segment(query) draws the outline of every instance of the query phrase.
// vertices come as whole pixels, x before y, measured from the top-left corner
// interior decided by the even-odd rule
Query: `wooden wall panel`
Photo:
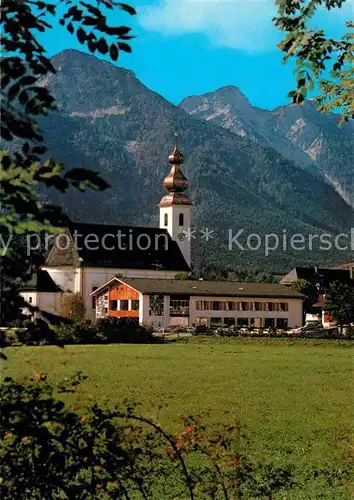
[[[132,311],[134,310],[129,311],[123,310],[125,311],[113,311],[109,310],[108,315],[110,317],[127,317],[138,318],[139,316],[139,311]]]
[[[110,289],[109,294],[109,300],[139,300],[139,293],[132,289],[126,285],[122,284],[114,286]]]

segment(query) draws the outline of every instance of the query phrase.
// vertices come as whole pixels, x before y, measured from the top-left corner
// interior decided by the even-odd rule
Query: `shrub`
[[[134,318],[126,318],[106,318],[97,321],[97,327],[100,336],[105,342],[112,343],[144,343],[153,341],[153,329],[150,327],[139,325],[138,320]]]
[[[0,339],[0,343],[1,347],[24,345],[40,345],[56,343],[54,333],[50,326],[46,322],[41,319],[36,319],[36,321],[26,320],[21,328],[9,328],[5,330],[1,330]]]
[[[89,321],[90,320],[86,320],[79,323],[67,324],[63,324],[59,326],[54,327],[55,336],[58,342],[64,344],[79,344],[96,343],[98,342],[97,335],[98,331],[94,324]]]
[[[153,341],[152,329],[145,327],[139,325],[138,321],[132,318],[108,318],[99,320],[95,325],[88,320],[78,323],[54,327],[55,336],[58,343],[69,344],[122,343],[144,343]]]

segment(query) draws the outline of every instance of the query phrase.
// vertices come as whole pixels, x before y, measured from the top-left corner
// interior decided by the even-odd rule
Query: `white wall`
[[[274,299],[270,298],[266,299],[258,298],[238,298],[237,301],[254,302],[284,302],[288,303],[288,311],[223,311],[197,310],[196,305],[197,301],[224,301],[236,300],[229,297],[219,297],[193,296],[190,298],[189,321],[188,325],[188,318],[178,318],[169,316],[169,296],[164,297],[164,317],[153,317],[149,316],[149,296],[145,295],[143,298],[144,309],[141,313],[140,322],[157,326],[166,327],[170,325],[182,325],[189,326],[196,325],[198,317],[207,318],[210,322],[210,318],[258,318],[264,320],[264,318],[286,318],[288,321],[288,327],[292,328],[297,326],[301,326],[303,321],[302,310],[302,299]]]
[[[37,306],[37,292],[20,292],[20,294],[24,299],[25,301],[29,303],[33,306]],[[31,313],[29,309],[27,308],[23,308],[22,311],[23,314],[27,315],[31,315]]]
[[[66,292],[76,293],[81,291],[81,267],[59,266],[61,267],[43,267],[42,269],[48,272],[51,277],[55,283],[59,286]]]
[[[187,205],[176,205],[174,206],[160,207],[160,228],[167,229],[173,240],[177,242],[186,261],[190,267],[191,262],[191,258],[190,241],[186,236],[183,240],[178,236],[182,233],[189,230],[191,226],[191,206]],[[179,214],[183,214],[184,218],[184,222],[183,227],[179,225]],[[168,221],[167,227],[165,224],[165,214],[167,215]]]
[[[139,323],[142,325],[146,325],[150,324],[149,321],[150,317],[149,316],[149,296],[140,294],[139,297]]]
[[[61,298],[62,294],[57,292],[21,292],[21,296],[29,303],[31,297],[32,299],[31,305],[37,307],[41,310],[54,314],[59,314],[61,306]],[[23,314],[30,314],[30,310],[25,309]]]
[[[299,326],[299,327],[303,325],[303,303],[301,299],[293,299],[288,301],[289,307],[288,318],[289,316],[289,327],[295,327]]]

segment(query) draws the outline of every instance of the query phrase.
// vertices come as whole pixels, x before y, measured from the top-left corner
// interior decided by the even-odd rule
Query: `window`
[[[120,310],[123,311],[127,311],[128,309],[128,300],[120,300]]]
[[[235,326],[235,318],[224,318],[224,326],[228,327]]]
[[[248,311],[249,309],[249,303],[247,302],[241,302],[241,310],[244,311]]]
[[[197,325],[200,325],[207,326],[208,322],[208,318],[204,317],[197,317]]]
[[[275,304],[271,302],[267,302],[266,305],[266,311],[274,311],[275,309]]]
[[[262,311],[263,309],[263,304],[259,302],[253,302],[252,305],[252,310],[255,311]]]
[[[170,299],[170,316],[188,316],[189,314],[189,298],[188,296],[184,296],[180,295],[182,296],[171,296]]]
[[[117,311],[118,309],[118,301],[116,300],[110,300],[109,309],[112,311]]]
[[[233,311],[235,310],[235,306],[236,304],[237,303],[233,302],[229,301],[231,302],[227,302],[227,310],[229,311]]]
[[[287,312],[288,310],[288,303],[278,303],[277,306],[276,310],[282,312]]]
[[[288,319],[286,318],[277,318],[276,322],[277,326],[277,328],[282,329],[284,329],[288,328]]]
[[[138,309],[139,311],[139,300],[132,300],[131,303],[131,310],[137,311]]]
[[[149,296],[149,315],[152,316],[163,316],[164,312],[164,296],[162,295],[155,295],[155,294]]]
[[[249,323],[249,319],[247,318],[237,318],[237,326],[240,327],[248,327]]]
[[[221,310],[221,302],[217,301],[213,301],[212,304],[212,310]]]
[[[96,297],[92,297],[92,309],[95,309],[96,307]],[[99,288],[97,286],[93,286],[91,291],[93,292]]]
[[[167,227],[168,225],[168,215],[166,212],[164,215],[164,226]]]
[[[33,298],[34,297],[30,296],[28,298],[28,303],[31,304],[32,304]]]
[[[264,323],[265,328],[274,328],[275,326],[275,318],[265,318]]]
[[[210,302],[206,301],[197,301],[196,304],[196,309],[199,310],[209,310],[210,308]]]
[[[179,226],[183,226],[184,224],[184,215],[185,214],[181,213],[179,215]]]
[[[220,317],[214,317],[210,318],[210,326],[213,327],[217,327],[222,326],[222,318]]]

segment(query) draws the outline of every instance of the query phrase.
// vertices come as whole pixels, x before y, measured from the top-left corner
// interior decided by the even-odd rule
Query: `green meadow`
[[[97,402],[109,405],[117,404],[127,399],[138,404],[137,412],[153,419],[172,432],[181,428],[184,416],[199,415],[206,424],[217,425],[240,421],[247,435],[244,446],[248,453],[260,460],[278,465],[292,464],[295,471],[295,478],[303,484],[283,498],[334,498],[342,499],[353,498],[354,483],[348,474],[348,460],[354,444],[354,344],[334,341],[251,341],[235,339],[204,340],[192,338],[184,341],[154,345],[94,345],[58,347],[15,347],[5,349],[8,360],[3,362],[2,376],[10,375],[16,378],[32,376],[33,370],[48,374],[49,380],[58,381],[80,370],[88,376],[77,397],[85,398],[90,393]]]

